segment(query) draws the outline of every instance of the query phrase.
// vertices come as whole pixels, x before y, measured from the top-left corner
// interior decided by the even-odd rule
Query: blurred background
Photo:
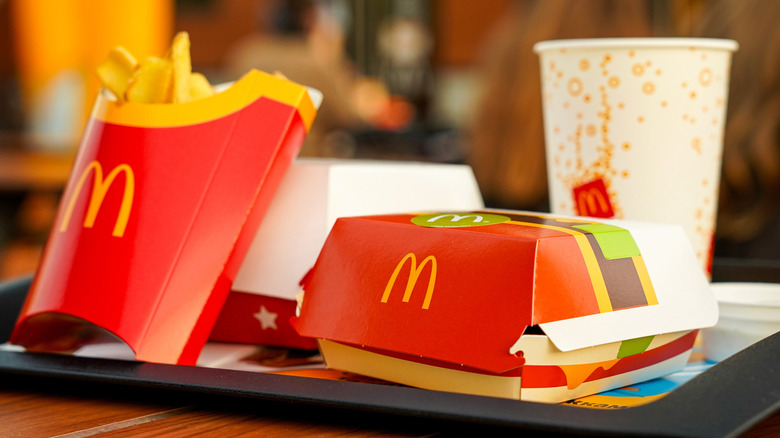
[[[34,272],[98,85],[93,70],[115,45],[123,45],[140,59],[150,55],[164,55],[175,31],[187,30],[191,37],[193,70],[204,73],[213,84],[236,79],[251,68],[282,72],[290,79],[322,90],[326,98],[301,156],[433,161],[471,164],[489,207],[547,211],[547,199],[538,61],[531,48],[535,42],[548,39],[623,36],[705,36],[737,39],[741,48],[734,58],[725,142],[723,180],[717,230],[716,257],[780,259],[780,33],[780,2],[771,0],[452,0],[39,0],[0,0],[0,279]]]

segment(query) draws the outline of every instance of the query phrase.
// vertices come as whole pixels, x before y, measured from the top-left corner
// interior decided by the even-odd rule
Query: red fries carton
[[[280,181],[300,147],[317,113],[306,87],[257,71],[251,71],[224,91],[204,99],[182,104],[119,104],[101,95],[96,101],[39,268],[10,341],[32,350],[70,350],[93,339],[96,326],[114,335],[132,347],[138,360],[167,363],[194,364],[222,307],[242,259]]]
[[[559,402],[646,380],[682,369],[688,358],[699,328],[711,326],[717,321],[717,304],[681,227],[620,221],[568,218],[508,211],[482,211],[465,213],[402,214],[339,219],[331,231],[316,264],[304,283],[305,292],[299,316],[291,322],[302,335],[318,338],[327,366],[422,388],[545,402]]]

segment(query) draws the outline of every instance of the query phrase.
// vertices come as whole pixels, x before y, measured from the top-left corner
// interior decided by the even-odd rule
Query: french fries
[[[215,90],[204,75],[199,73],[192,73],[189,77],[188,83],[189,89],[188,87],[189,99],[190,101],[204,98],[215,94]]]
[[[173,69],[171,60],[157,57],[149,57],[142,61],[135,70],[127,85],[125,97],[128,102],[145,103],[169,103],[173,102],[171,97],[173,74]]]
[[[108,56],[96,69],[96,73],[102,84],[114,94],[120,102],[124,101],[126,88],[137,66],[137,62],[133,55],[124,48],[120,46],[113,49]]]
[[[96,68],[96,73],[102,84],[115,95],[119,102],[127,102],[161,104],[170,103],[184,103],[204,98],[215,94],[215,90],[204,75],[192,72],[189,35],[185,32],[179,32],[173,39],[170,49],[165,57],[150,57],[138,62],[129,51],[120,46],[112,50],[106,59]]]
[[[192,73],[190,51],[190,40],[187,32],[180,32],[173,38],[169,56],[171,60],[173,68],[173,103],[182,103],[190,100],[190,77]]]

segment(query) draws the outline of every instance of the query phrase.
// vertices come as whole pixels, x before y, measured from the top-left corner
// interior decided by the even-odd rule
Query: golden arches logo
[[[578,214],[591,215],[598,213],[607,213],[611,211],[611,206],[601,191],[595,188],[589,188],[591,189],[584,190],[579,193],[577,197],[578,209]]]
[[[417,259],[414,253],[408,253],[399,261],[389,279],[381,299],[381,303],[387,303],[398,276],[408,260],[410,261],[409,275],[402,301],[409,302],[414,288],[423,269],[429,262],[431,266],[429,279],[425,297],[422,306],[423,309],[428,309],[432,298],[436,280],[437,270],[437,263],[436,258],[432,255],[427,256],[418,266]]]
[[[125,185],[121,205],[115,223],[112,235],[116,237],[123,237],[133,204],[135,183],[133,169],[127,164],[121,164],[115,167],[104,179],[102,165],[94,159],[83,170],[67,204],[60,231],[64,232],[67,228],[77,200],[88,177],[93,173],[93,182],[92,191],[83,223],[84,228],[92,228],[107,193],[121,171],[125,173]]]
[[[477,212],[470,212],[468,213],[439,213],[419,215],[412,218],[411,222],[416,225],[426,227],[440,228],[461,227],[481,226],[498,224],[509,221],[510,217],[496,214]]]

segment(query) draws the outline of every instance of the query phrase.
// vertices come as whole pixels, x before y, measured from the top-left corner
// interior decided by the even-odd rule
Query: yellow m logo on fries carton
[[[72,215],[77,199],[83,191],[86,180],[92,175],[92,188],[88,208],[82,225],[86,228],[92,228],[108,191],[121,172],[125,176],[122,200],[116,219],[112,235],[116,237],[123,237],[133,204],[135,185],[135,180],[132,168],[127,164],[121,164],[112,169],[104,180],[102,166],[99,161],[94,160],[83,170],[74,191],[70,196],[60,228],[61,233],[65,231]]]
[[[437,260],[432,254],[423,259],[422,263],[418,266],[416,257],[414,253],[408,253],[399,261],[389,279],[381,299],[381,303],[387,303],[393,288],[400,273],[408,260],[409,262],[409,274],[402,300],[404,302],[409,302],[411,296],[422,270],[430,263],[431,268],[424,300],[422,306],[423,309],[428,309],[433,296],[437,272]]]

